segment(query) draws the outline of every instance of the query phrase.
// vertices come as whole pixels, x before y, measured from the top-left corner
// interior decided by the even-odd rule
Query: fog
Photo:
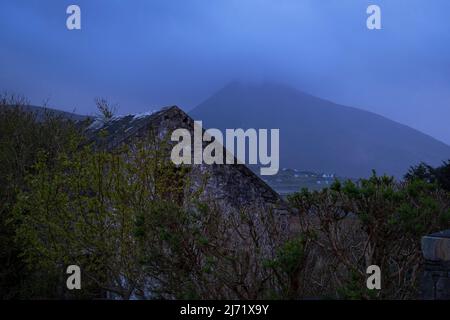
[[[372,111],[420,130],[450,144],[450,19],[450,2],[446,0],[319,0],[132,0],[73,0],[69,1],[23,0],[2,0],[0,4],[0,89],[24,95],[37,105],[47,101],[50,106],[84,114],[94,113],[94,97],[105,97],[119,105],[119,113],[135,113],[166,105],[178,105],[186,110],[190,110],[231,81],[283,83],[322,98]],[[66,9],[72,3],[81,7],[82,30],[69,31],[66,27]],[[367,30],[366,24],[368,4],[378,4],[382,11],[382,30]]]

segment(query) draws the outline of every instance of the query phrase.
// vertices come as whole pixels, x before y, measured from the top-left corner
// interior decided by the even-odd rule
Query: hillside
[[[433,165],[439,165],[442,161],[450,158],[450,146],[414,129],[373,113],[350,107],[340,105],[309,95],[286,86],[270,84],[255,86],[232,83],[192,110],[189,114],[196,120],[203,120],[204,126],[222,129],[229,128],[280,128],[280,167],[297,168],[302,171],[325,172],[348,177],[367,177],[373,168],[380,174],[385,173],[399,177],[403,175],[410,166],[423,161]]]
[[[87,116],[73,113],[55,109],[45,107],[29,105],[25,105],[20,107],[22,110],[34,113],[35,114],[37,119],[39,120],[44,118],[44,117],[48,115],[54,117],[60,117],[71,120],[76,121],[82,121],[90,117]],[[15,106],[9,106],[7,107],[15,108]]]

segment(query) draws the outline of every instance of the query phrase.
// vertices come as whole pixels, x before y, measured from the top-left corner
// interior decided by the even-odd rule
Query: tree
[[[158,152],[162,151],[142,142],[132,148],[125,146],[116,152],[97,151],[91,146],[80,147],[76,144],[67,152],[61,152],[50,162],[47,153],[41,153],[32,173],[27,179],[28,188],[21,193],[15,208],[15,223],[19,226],[16,233],[16,239],[21,245],[23,255],[27,264],[54,275],[60,274],[66,265],[73,264],[80,266],[84,277],[88,282],[82,297],[94,297],[101,291],[127,300],[144,282],[141,264],[141,258],[137,240],[134,236],[137,217],[160,201],[169,198],[175,202],[178,193],[182,192],[174,181],[183,181],[182,177],[174,177],[174,175],[183,175],[183,171],[169,164]]]
[[[434,184],[418,179],[403,183],[397,183],[393,178],[385,176],[378,177],[374,174],[370,179],[363,179],[357,183],[350,181],[343,183],[336,181],[332,188],[313,192],[305,190],[290,197],[290,202],[299,212],[303,231],[314,234],[314,240],[319,256],[327,262],[318,277],[317,283],[322,283],[324,292],[346,298],[381,298],[400,299],[417,298],[418,282],[422,265],[422,257],[420,242],[421,236],[450,227],[450,202],[449,195]],[[383,271],[383,288],[379,291],[370,291],[365,288],[366,268],[371,265],[378,265]],[[327,274],[330,281],[321,281],[321,277]]]
[[[98,111],[98,113],[97,117],[101,119],[103,121],[107,121],[113,118],[113,117],[117,110],[117,106],[113,105],[110,104],[107,99],[103,98],[96,98],[95,101],[96,106]]]
[[[285,298],[295,290],[300,291],[300,287],[291,286],[290,277],[295,278],[302,269],[304,248],[296,242],[288,243],[290,236],[283,227],[280,216],[257,207],[251,207],[235,211],[224,211],[212,201],[197,202],[187,211],[167,203],[160,204],[152,209],[152,214],[144,214],[139,221],[139,233],[142,243],[145,271],[149,284],[148,288],[153,297],[171,299],[240,299]],[[292,261],[288,258],[293,252],[298,260]],[[291,269],[285,268],[288,263]]]
[[[409,181],[416,179],[420,179],[432,183],[437,183],[441,188],[445,190],[450,191],[450,160],[448,161],[444,161],[442,165],[435,168],[424,163],[420,163],[419,165],[411,167],[405,177],[406,180]]]
[[[13,208],[17,200],[17,194],[27,188],[25,179],[26,175],[33,171],[33,166],[40,152],[45,151],[50,159],[59,152],[67,147],[74,136],[79,136],[80,128],[73,122],[48,113],[38,115],[27,110],[28,102],[23,97],[4,94],[0,96],[0,196],[1,200],[0,206],[0,299],[13,298],[26,298],[32,296],[37,297],[41,295],[47,295],[45,283],[51,283],[50,279],[42,280],[42,284],[36,285],[43,277],[28,269],[19,254],[21,249],[13,240],[17,225],[11,222]]]

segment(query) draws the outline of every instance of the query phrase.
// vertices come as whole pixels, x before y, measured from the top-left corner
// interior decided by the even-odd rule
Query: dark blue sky
[[[320,97],[372,111],[418,129],[450,144],[450,0],[151,0],[0,0],[0,89],[25,95],[36,105],[48,99],[50,106],[85,113],[94,113],[93,98],[101,96],[119,104],[119,113],[141,112],[158,106],[178,104],[188,111],[232,80],[255,82],[271,81],[285,83]],[[369,31],[366,27],[366,9],[369,4],[377,4],[381,6],[383,31]],[[66,7],[75,3],[82,8],[82,31],[66,30]]]

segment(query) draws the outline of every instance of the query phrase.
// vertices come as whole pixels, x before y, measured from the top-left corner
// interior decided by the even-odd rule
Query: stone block
[[[444,277],[440,277],[436,283],[436,295],[435,299],[440,300],[450,300],[450,278]]]
[[[422,249],[423,255],[426,260],[433,261],[450,261],[450,230],[443,231],[426,236],[422,237]]]

